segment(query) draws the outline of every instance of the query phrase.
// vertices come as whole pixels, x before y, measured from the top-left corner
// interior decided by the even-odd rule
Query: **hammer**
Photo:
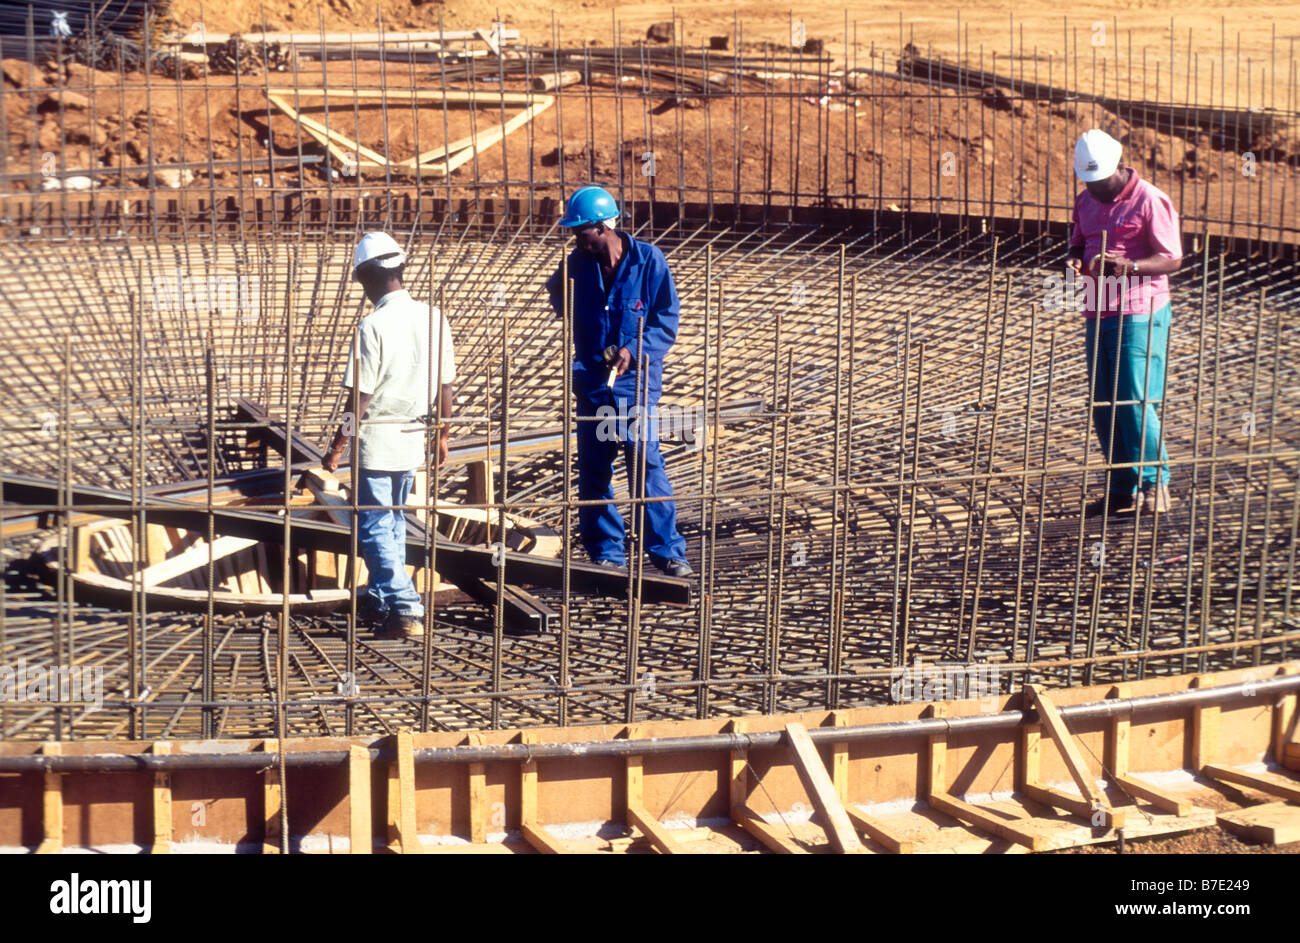
[[[607,382],[607,388],[612,388],[616,381],[618,375],[614,366],[617,362],[619,349],[615,345],[610,345],[604,349],[602,356],[605,364],[610,367]]]

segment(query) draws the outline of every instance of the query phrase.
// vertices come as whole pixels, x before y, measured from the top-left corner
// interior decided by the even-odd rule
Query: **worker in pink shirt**
[[[1088,506],[1087,515],[1166,511],[1170,507],[1168,456],[1163,445],[1159,409],[1163,400],[1171,309],[1167,275],[1181,268],[1182,259],[1178,217],[1169,197],[1130,168],[1120,166],[1122,145],[1103,131],[1094,129],[1083,134],[1075,146],[1074,170],[1086,188],[1076,196],[1067,265],[1084,281],[1087,363],[1091,379],[1093,424],[1107,463],[1122,466],[1108,470],[1107,494]]]

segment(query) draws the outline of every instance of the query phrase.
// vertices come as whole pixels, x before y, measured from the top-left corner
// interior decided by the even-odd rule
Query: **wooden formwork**
[[[1213,825],[1220,814],[1258,838],[1291,840],[1300,806],[1300,762],[1296,726],[1300,662],[1199,676],[1160,677],[1127,684],[1045,691],[1034,686],[1017,695],[802,714],[596,727],[415,734],[369,739],[300,738],[284,741],[283,765],[276,741],[0,743],[0,846],[55,853],[66,848],[167,851],[440,852],[727,851],[1030,852],[1178,832]],[[278,833],[282,802],[290,824],[288,841]]]

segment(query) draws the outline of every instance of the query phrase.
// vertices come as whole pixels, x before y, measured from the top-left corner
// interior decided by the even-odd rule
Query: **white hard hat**
[[[1084,182],[1093,182],[1102,180],[1114,174],[1118,168],[1123,149],[1120,143],[1104,131],[1095,128],[1084,133],[1075,146],[1074,167],[1077,177]]]
[[[357,278],[359,269],[370,262],[384,269],[393,269],[405,264],[406,256],[394,239],[385,232],[369,232],[364,235],[354,251],[353,268],[353,279]]]

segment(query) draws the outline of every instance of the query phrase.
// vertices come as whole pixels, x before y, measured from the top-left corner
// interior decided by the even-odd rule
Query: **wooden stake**
[[[371,765],[369,752],[365,746],[354,744],[349,747],[349,842],[351,854],[373,854],[373,841],[371,789]]]
[[[1192,771],[1198,775],[1206,765],[1212,762],[1218,753],[1219,723],[1221,711],[1218,704],[1195,706],[1193,715]],[[1212,686],[1212,680],[1206,676],[1198,676],[1192,679],[1191,686],[1197,688]]]
[[[538,778],[536,761],[531,759],[521,762],[520,815],[520,828],[524,838],[536,851],[545,854],[560,854],[568,852],[562,843],[552,837],[541,824],[538,817]],[[535,743],[535,735],[528,731],[522,731],[520,737],[522,743]]]
[[[844,741],[837,741],[832,744],[831,749],[832,758],[831,769],[831,776],[838,799],[848,808],[848,744]],[[842,711],[833,711],[831,715],[831,724],[836,727],[842,727],[847,725],[847,721]]]
[[[263,773],[263,785],[264,807],[263,813],[264,827],[264,837],[262,847],[262,854],[280,854],[280,813],[282,794],[278,763],[271,763]],[[278,753],[279,749],[278,740],[274,739],[263,740],[262,748],[265,753]]]
[[[154,774],[152,798],[153,843],[150,850],[151,854],[169,854],[173,837],[173,818],[171,782],[169,773],[157,770]],[[172,743],[168,741],[158,741],[153,744],[152,751],[154,755],[168,755],[172,753]]]
[[[36,850],[36,854],[59,854],[63,849],[63,813],[62,774],[47,771],[44,775],[44,783],[42,807],[43,839]],[[43,743],[42,754],[49,756],[62,756],[62,744],[56,741]]]
[[[487,824],[491,813],[488,807],[485,771],[485,763],[469,763],[468,768],[470,843],[486,843]],[[473,732],[468,735],[468,743],[472,746],[481,746],[485,742],[482,733]]]
[[[1276,762],[1281,765],[1285,765],[1287,761],[1287,746],[1297,741],[1297,694],[1293,692],[1279,696],[1273,707],[1273,755]],[[1283,675],[1295,674],[1300,669],[1292,665],[1282,667],[1279,673]]]
[[[395,844],[397,852],[405,854],[421,853],[423,849],[418,839],[415,800],[415,779],[412,732],[408,729],[397,731],[396,738],[397,763],[390,765],[389,792],[389,845]]]
[[[1112,720],[1111,733],[1107,747],[1107,767],[1115,779],[1127,776],[1129,768],[1130,732],[1130,718],[1126,715],[1118,715]],[[1123,700],[1131,698],[1131,688],[1127,685],[1116,685],[1109,694],[1112,698]]]
[[[730,806],[733,811],[744,808],[749,794],[747,750],[734,750],[730,752],[728,787],[730,798]],[[744,720],[734,719],[728,722],[726,730],[731,733],[743,733],[745,729]]]
[[[928,780],[925,787],[927,795],[947,794],[946,763],[946,743],[947,735],[946,732],[929,736],[929,751]],[[936,703],[929,705],[925,712],[926,717],[947,717],[947,706]]]

